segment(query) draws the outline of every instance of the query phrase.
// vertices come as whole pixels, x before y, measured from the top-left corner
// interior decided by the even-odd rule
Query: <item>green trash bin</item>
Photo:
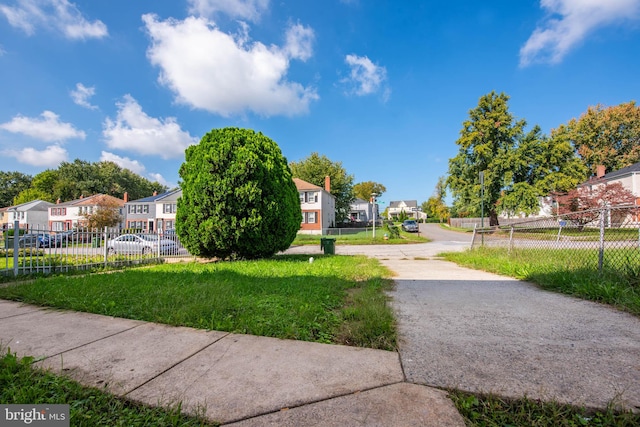
[[[335,243],[336,239],[334,238],[321,238],[321,250],[324,250],[324,255],[331,254],[331,255],[335,254]]]
[[[93,238],[92,241],[92,246],[93,248],[97,248],[102,246],[102,239],[100,238]]]

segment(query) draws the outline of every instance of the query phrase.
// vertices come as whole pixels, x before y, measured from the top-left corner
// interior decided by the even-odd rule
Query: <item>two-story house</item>
[[[335,225],[335,197],[330,194],[330,177],[325,177],[325,188],[320,187],[297,178],[293,179],[299,193],[302,212],[302,216],[301,225],[299,233],[306,234],[322,234],[324,229],[331,227]]]
[[[410,218],[419,219],[419,215],[418,206],[417,200],[402,200],[398,201],[392,201],[390,202],[387,214],[389,219],[395,219],[403,212]]]
[[[351,222],[356,223],[368,224],[373,221],[373,204],[370,202],[360,198],[356,198],[350,205],[349,218]],[[380,212],[379,211],[377,204],[376,205],[376,213]]]
[[[175,220],[177,208],[177,200],[182,196],[182,189],[176,189],[171,191],[159,194],[155,193],[151,196],[144,198],[126,202],[125,205],[125,227],[148,232],[162,232],[175,229]]]
[[[48,216],[49,212],[48,210],[50,206],[54,206],[54,204],[43,200],[35,200],[30,202],[29,202],[7,208],[7,213],[8,227],[13,229],[15,221],[19,221],[19,228],[30,230],[47,230],[49,227]]]
[[[87,216],[92,214],[99,208],[103,206],[112,206],[117,209],[122,219],[123,217],[123,206],[126,201],[109,195],[99,194],[86,197],[82,196],[78,199],[66,202],[51,204],[48,208],[48,220],[49,228],[53,231],[64,231],[86,226],[87,220]],[[122,221],[119,226],[122,227]]]

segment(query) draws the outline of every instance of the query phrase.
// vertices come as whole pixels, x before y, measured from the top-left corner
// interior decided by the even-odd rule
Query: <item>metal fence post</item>
[[[473,232],[471,243],[470,249],[473,249],[475,239],[477,230],[477,223],[474,223],[474,227]]]
[[[108,228],[106,225],[104,228],[103,241],[104,245],[103,247],[104,265],[106,269],[108,262],[108,250],[107,246],[108,236]]]
[[[513,244],[513,238],[514,228],[512,225],[510,228],[509,245],[508,250],[508,254],[510,255],[512,250]]]
[[[13,244],[13,267],[14,277],[17,277],[19,273],[19,240],[20,236],[19,221],[15,219],[14,223]]]
[[[600,233],[599,242],[600,242],[599,246],[598,269],[599,273],[602,273],[603,268],[604,252],[604,243],[605,221],[605,208],[603,208],[600,213]]]
[[[161,255],[161,236],[159,231],[156,232],[157,238],[157,258],[159,259]]]

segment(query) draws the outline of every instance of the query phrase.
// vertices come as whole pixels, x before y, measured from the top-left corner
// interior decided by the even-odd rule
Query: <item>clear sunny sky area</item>
[[[495,90],[511,96],[510,113],[527,121],[529,129],[538,123],[545,134],[597,104],[612,106],[640,98],[640,0],[455,0],[451,1],[321,0],[0,0],[0,170],[33,174],[77,158],[88,161],[110,160],[143,176],[172,187],[179,182],[178,169],[184,158],[184,149],[213,128],[233,126],[254,129],[275,140],[289,161],[300,161],[315,151],[341,163],[357,182],[375,180],[388,188],[382,202],[405,199],[426,200],[433,192],[438,177],[447,174],[449,159],[457,154],[456,141],[464,121],[481,96]]]

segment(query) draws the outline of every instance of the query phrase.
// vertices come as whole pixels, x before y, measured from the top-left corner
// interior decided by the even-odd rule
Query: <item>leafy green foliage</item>
[[[429,219],[436,219],[441,222],[449,218],[450,212],[445,203],[446,191],[446,177],[440,176],[435,187],[433,195],[425,202],[421,204],[422,211],[426,213]]]
[[[13,205],[18,205],[36,200],[41,200],[51,202],[55,201],[51,198],[51,194],[38,189],[33,188],[29,188],[22,191],[15,197],[13,201]]]
[[[189,147],[186,152],[186,159],[180,168],[183,194],[179,200],[176,218],[176,230],[182,243],[191,254],[207,257],[230,258],[257,258],[268,257],[289,247],[300,227],[301,215],[299,196],[286,161],[276,143],[262,134],[246,129],[226,128],[213,130],[204,136],[199,144]]]
[[[599,105],[590,108],[577,119],[572,119],[562,130],[566,135],[580,155],[589,171],[595,173],[598,165],[604,165],[607,171],[613,171],[640,162],[640,106],[636,106],[634,101],[611,107]]]
[[[373,193],[376,193],[376,197],[380,197],[386,191],[386,187],[379,183],[371,181],[367,181],[365,182],[361,182],[354,185],[353,189],[355,197],[368,201],[370,200]]]
[[[298,178],[310,183],[324,188],[325,179],[326,175],[330,177],[330,193],[335,197],[336,223],[340,223],[348,217],[350,206],[354,199],[353,190],[353,175],[349,175],[341,162],[333,162],[324,155],[320,156],[316,151],[308,157],[298,162],[291,162],[290,166],[294,177]]]
[[[469,112],[469,119],[464,122],[460,137],[455,143],[460,146],[459,154],[450,160],[448,184],[454,195],[454,212],[479,216],[482,205],[490,218],[490,226],[498,225],[497,213],[502,212],[514,215],[519,213],[532,214],[539,211],[539,197],[554,192],[568,191],[586,178],[586,169],[577,156],[565,132],[561,130],[554,133],[551,138],[542,135],[538,125],[525,135],[524,128],[527,123],[523,120],[516,120],[508,110],[509,96],[493,92],[480,98],[478,106]],[[484,187],[480,181],[481,171],[484,178]]]
[[[0,207],[6,207],[11,206],[16,196],[23,191],[30,187],[32,181],[32,177],[17,171],[9,172],[0,171]]]

